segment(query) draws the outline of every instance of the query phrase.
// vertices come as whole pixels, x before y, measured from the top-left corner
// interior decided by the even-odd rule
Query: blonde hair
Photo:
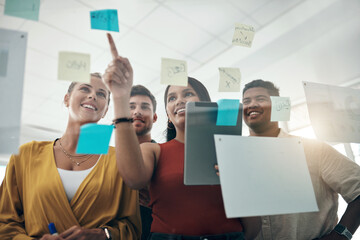
[[[68,90],[69,91],[67,91],[69,95],[70,95],[73,90],[75,86],[78,82],[73,82],[69,85]],[[102,77],[101,73],[97,72],[89,74],[93,77],[98,77],[96,78],[102,79]],[[110,102],[110,91],[108,91],[108,105]]]

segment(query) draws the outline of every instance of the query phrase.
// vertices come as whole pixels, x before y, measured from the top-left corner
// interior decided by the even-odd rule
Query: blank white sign
[[[310,119],[317,138],[326,141],[332,142],[355,143],[360,143],[360,90],[351,88],[334,86],[316,83],[307,82],[303,82]]]
[[[0,103],[2,108],[2,112],[0,120],[0,154],[11,154],[17,152],[19,145],[20,126],[21,116],[21,111],[23,87],[25,63],[25,58],[27,39],[27,33],[4,29],[0,29],[0,55],[1,53],[0,62]]]
[[[301,140],[296,138],[245,137],[241,136],[225,135],[214,135],[216,148],[217,159],[219,167],[221,188],[225,207],[226,216],[230,218],[252,216],[260,216],[293,213],[318,211],[318,209],[309,173]]]

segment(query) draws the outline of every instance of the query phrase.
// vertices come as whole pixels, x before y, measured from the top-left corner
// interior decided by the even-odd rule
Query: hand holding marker
[[[49,230],[51,235],[58,235],[57,231],[55,227],[54,223],[50,223],[48,226]]]

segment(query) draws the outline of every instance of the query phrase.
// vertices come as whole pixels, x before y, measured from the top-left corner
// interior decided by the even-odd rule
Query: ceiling
[[[293,105],[289,126],[290,130],[309,125],[302,82],[307,81],[343,86],[360,87],[360,0],[180,0],[41,0],[39,22],[3,15],[5,0],[0,0],[0,28],[29,32],[28,36],[22,110],[22,126],[21,143],[33,140],[46,140],[61,136],[67,124],[67,111],[62,102],[68,86],[69,82],[57,80],[57,63],[59,51],[71,51],[91,54],[91,72],[103,72],[111,58],[105,31],[90,29],[89,11],[105,9],[118,9],[120,33],[112,33],[118,48],[119,54],[128,58],[133,66],[135,84],[143,84],[153,92],[158,101],[158,120],[153,129],[153,138],[160,142],[164,141],[163,134],[166,120],[163,101],[164,85],[160,85],[161,57],[187,60],[188,74],[204,83],[214,101],[223,98],[241,98],[241,93],[218,93],[219,76],[218,67],[239,67],[242,75],[242,86],[251,80],[260,78],[272,81],[280,88],[281,95],[290,97]],[[256,31],[253,43],[251,48],[233,46],[231,42],[236,22],[254,26]],[[110,123],[112,119],[111,109],[102,123]]]

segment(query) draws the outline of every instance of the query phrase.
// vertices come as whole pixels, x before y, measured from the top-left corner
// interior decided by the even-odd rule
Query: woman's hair
[[[190,77],[188,77],[188,83],[194,90],[197,94],[201,102],[202,101],[206,101],[210,102],[211,101],[210,96],[206,88],[201,82],[194,78]],[[172,122],[168,121],[170,120],[168,118],[167,124],[167,128],[164,132],[168,142],[176,137],[176,131],[175,127]],[[165,91],[164,97],[165,109],[166,111],[167,103],[167,97],[169,89],[171,85],[168,85]]]
[[[78,82],[73,82],[69,85],[68,90],[69,91],[67,91],[69,95],[70,95],[73,90],[75,86]],[[93,77],[98,77],[96,78],[102,79],[102,77],[100,73],[97,72],[89,74]],[[110,102],[110,91],[106,91],[108,92],[108,105]]]

